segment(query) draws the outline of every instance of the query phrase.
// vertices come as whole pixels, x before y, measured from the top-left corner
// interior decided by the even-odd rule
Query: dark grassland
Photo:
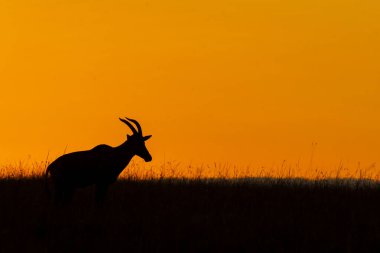
[[[192,180],[167,179],[157,180],[120,180],[111,187],[106,204],[103,208],[94,208],[93,201],[94,188],[84,189],[77,193],[72,203],[62,208],[55,207],[47,202],[42,178],[32,179],[1,179],[0,184],[0,252],[380,252],[380,186],[372,181],[338,180],[307,181],[299,179]]]

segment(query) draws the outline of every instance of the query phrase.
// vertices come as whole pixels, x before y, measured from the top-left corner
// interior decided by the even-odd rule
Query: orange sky
[[[356,164],[359,160],[365,167],[379,161],[380,147],[380,14],[380,2],[373,0],[206,0],[123,1],[119,0],[14,0],[0,2],[0,113],[1,117],[0,146],[0,161],[5,163],[28,159],[43,160],[49,151],[52,158],[61,155],[67,146],[67,152],[91,148],[100,143],[117,145],[126,139],[127,127],[116,120],[120,115],[139,119],[146,133],[154,136],[147,144],[156,162],[161,164],[165,159],[186,162],[227,162],[237,164],[269,165],[280,163],[284,160],[308,164],[312,153],[312,142],[317,142],[314,153],[314,162],[323,166],[335,166],[340,162]]]

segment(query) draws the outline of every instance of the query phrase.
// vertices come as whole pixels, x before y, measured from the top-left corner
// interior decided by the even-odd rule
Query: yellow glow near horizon
[[[220,163],[264,165],[281,164],[283,160],[295,165],[308,166],[312,163],[325,168],[336,167],[341,161],[356,168],[359,161],[364,168],[379,161],[380,147],[380,98],[380,2],[372,0],[351,1],[335,0],[283,0],[159,1],[81,0],[77,1],[15,0],[0,3],[0,26],[2,30],[0,44],[0,109],[2,121],[0,135],[0,164],[25,159],[29,155],[35,160],[43,160],[49,151],[52,158],[62,155],[67,145],[67,152],[88,149],[100,143],[117,145],[123,141],[129,130],[116,119],[121,116],[133,117],[140,121],[146,133],[154,136],[147,144],[156,162],[175,160],[187,163]]]

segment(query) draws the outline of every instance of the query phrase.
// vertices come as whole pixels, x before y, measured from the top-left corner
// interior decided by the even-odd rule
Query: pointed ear
[[[143,139],[145,141],[152,137],[152,135],[146,135],[148,136],[144,136]]]

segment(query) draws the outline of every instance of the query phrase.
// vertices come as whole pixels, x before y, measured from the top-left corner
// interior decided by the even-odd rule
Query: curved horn
[[[133,133],[134,134],[138,134],[138,133],[131,123],[121,118],[118,119],[124,123],[129,126]]]
[[[132,119],[126,117],[126,119],[134,123],[136,126],[140,135],[142,135],[142,129],[140,125],[136,120]]]

